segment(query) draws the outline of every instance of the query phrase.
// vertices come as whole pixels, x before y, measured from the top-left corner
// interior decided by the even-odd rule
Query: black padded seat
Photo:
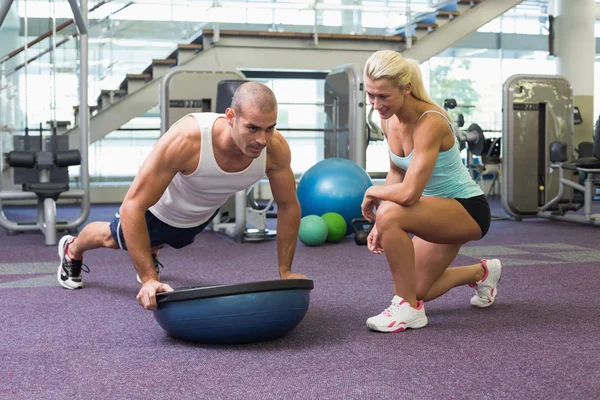
[[[572,170],[576,171],[578,167],[579,168],[594,169],[600,169],[600,159],[593,157],[586,157],[584,158],[580,158],[572,162],[566,162],[562,164],[563,169]]]
[[[23,184],[23,190],[33,192],[41,199],[52,198],[56,201],[60,194],[69,190],[69,183],[30,183],[28,184]]]

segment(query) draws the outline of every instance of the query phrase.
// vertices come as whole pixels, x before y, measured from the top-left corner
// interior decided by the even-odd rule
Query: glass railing
[[[98,0],[89,2],[89,104],[93,107],[101,90],[116,90],[128,73],[141,73],[155,58],[166,58],[176,47],[178,43],[188,43],[201,34],[202,29],[239,29],[281,32],[335,33],[359,35],[390,35],[400,32],[409,20],[412,24],[441,8],[451,9],[456,1],[422,0],[262,0],[255,1],[225,0]],[[76,123],[73,107],[78,105],[76,80],[78,55],[77,34],[72,19],[72,13],[67,0],[13,0],[13,13],[19,17],[20,28],[30,45],[16,54],[11,51],[21,45],[22,36],[16,37],[14,48],[6,52],[7,56],[0,58],[0,125],[5,129],[22,129],[29,124],[38,127],[40,122],[58,119]],[[54,98],[61,99],[60,104],[53,102]],[[41,92],[38,87],[51,88]]]
[[[175,50],[178,43],[188,43],[200,35],[203,28],[233,28],[239,29],[302,32],[320,32],[356,34],[385,34],[406,21],[407,16],[418,15],[435,10],[435,6],[449,2],[426,0],[377,1],[331,0],[314,1],[298,0],[247,1],[161,0],[96,0],[88,2],[88,53],[89,74],[88,103],[93,111],[101,90],[116,90],[128,73],[142,73],[154,59],[167,57]],[[12,41],[5,40],[10,36],[7,22],[0,33],[6,54],[0,57],[0,129],[2,133],[2,153],[11,150],[12,135],[24,133],[50,135],[53,127],[48,121],[61,121],[62,130],[77,126],[79,49],[77,32],[69,3],[65,0],[13,0],[10,12],[16,28]],[[383,21],[377,28],[368,22],[377,19]]]
[[[70,128],[78,124],[76,114],[79,103],[78,91],[79,47],[77,30],[72,19],[73,15],[66,1],[48,1],[14,0],[1,32],[0,59],[0,130],[2,134],[2,153],[11,150],[12,134],[37,134],[41,130],[44,135],[50,134],[52,126],[47,122],[58,121]],[[88,43],[88,67],[89,71],[88,104],[93,109],[102,90],[116,90],[128,73],[141,73],[155,58],[166,58],[176,47],[178,43],[188,43],[200,34],[202,25],[194,22],[184,23],[173,21],[162,23],[159,29],[150,29],[145,26],[139,26],[138,21],[118,16],[136,3],[130,1],[105,0],[89,2]]]
[[[451,5],[457,1],[417,0],[280,0],[258,1],[188,0],[90,0],[88,4],[89,14],[89,77],[88,102],[93,111],[101,90],[116,90],[128,73],[139,74],[150,65],[153,59],[166,58],[175,50],[178,43],[189,43],[201,34],[203,29],[228,29],[279,32],[335,33],[357,35],[395,35],[408,24],[413,24],[441,7]],[[8,19],[0,31],[0,129],[2,138],[0,152],[11,150],[12,134],[24,134],[26,128],[32,135],[52,133],[49,121],[64,121],[61,129],[68,129],[77,124],[76,109],[79,104],[78,89],[78,37],[67,0],[14,0],[11,10],[15,27],[12,31]],[[135,170],[158,135],[157,110],[151,110],[148,115],[130,122],[122,130],[111,134],[90,147],[90,175],[99,177],[117,172],[99,167],[108,148],[118,143],[138,146],[141,152],[135,156]],[[23,44],[24,38],[29,45],[16,52]],[[496,27],[489,25],[488,30],[493,31]],[[291,125],[288,129],[299,128]]]

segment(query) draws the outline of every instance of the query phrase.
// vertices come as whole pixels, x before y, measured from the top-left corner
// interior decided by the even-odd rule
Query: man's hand
[[[280,273],[281,279],[307,279],[309,278],[305,275],[296,273],[289,271],[285,272]]]
[[[157,306],[156,297],[156,293],[174,291],[168,284],[164,284],[158,281],[154,280],[150,280],[145,282],[139,292],[136,298],[142,307],[147,310],[155,310]]]
[[[375,224],[372,229],[368,236],[367,241],[367,246],[370,251],[375,254],[380,254],[384,252],[384,250],[381,246],[380,239],[380,237],[378,233],[376,225]]]

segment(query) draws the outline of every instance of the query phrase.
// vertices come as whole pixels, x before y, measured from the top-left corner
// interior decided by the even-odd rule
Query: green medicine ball
[[[343,240],[346,234],[347,230],[347,225],[345,220],[340,214],[333,212],[329,212],[322,215],[321,218],[326,222],[328,229],[328,233],[326,241],[334,243]]]
[[[324,220],[319,215],[307,215],[301,219],[299,230],[299,238],[301,242],[308,246],[318,246],[325,242],[328,237],[328,226]]]

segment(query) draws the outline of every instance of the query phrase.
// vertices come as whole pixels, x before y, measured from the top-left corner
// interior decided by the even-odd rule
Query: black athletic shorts
[[[147,225],[152,249],[166,244],[176,249],[182,248],[193,243],[197,234],[203,231],[217,214],[218,210],[204,223],[198,226],[190,228],[176,228],[161,221],[148,210],[145,215]],[[110,229],[112,237],[122,250],[127,250],[125,240],[121,226],[120,216],[117,212],[110,224]]]
[[[491,222],[491,213],[488,201],[484,195],[479,195],[479,196],[463,199],[458,198],[456,199],[466,210],[472,217],[480,227],[482,232],[481,239],[485,236],[489,229]]]

